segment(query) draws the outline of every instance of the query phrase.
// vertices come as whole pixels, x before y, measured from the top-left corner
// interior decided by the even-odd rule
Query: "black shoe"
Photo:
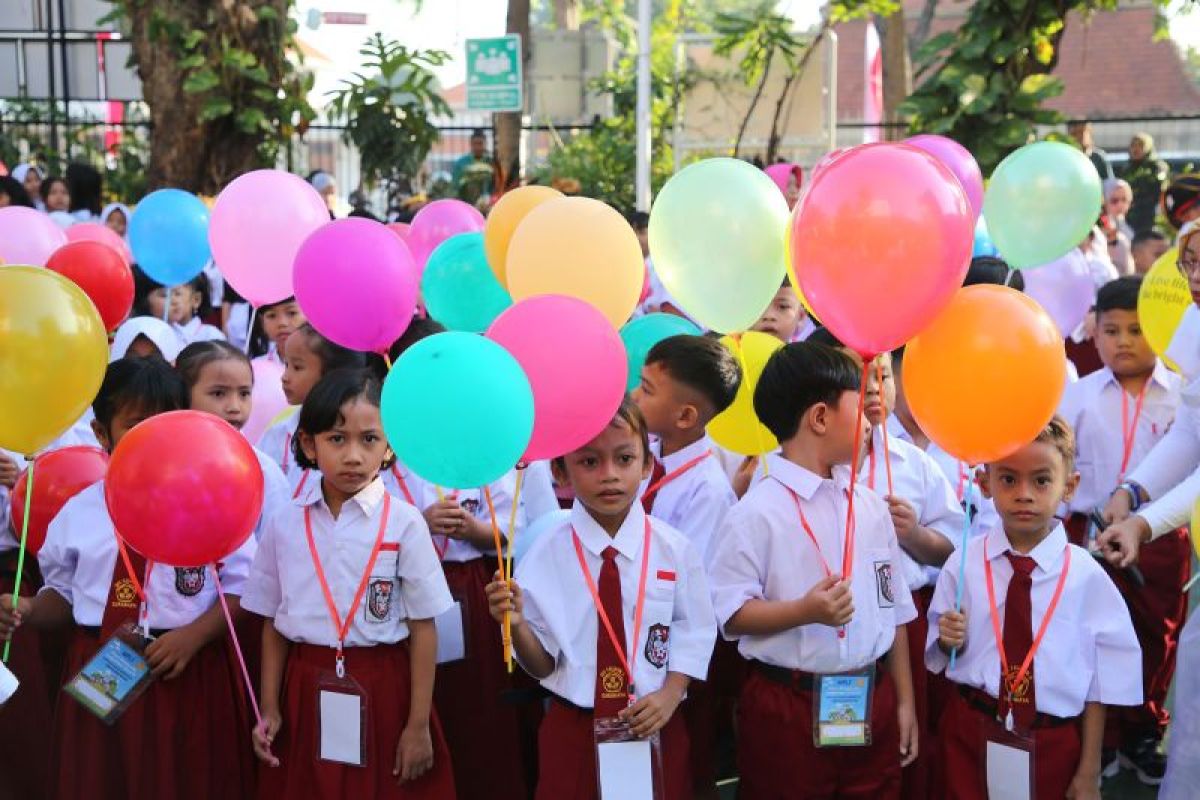
[[[1102,780],[1116,777],[1121,772],[1121,764],[1116,749],[1103,749],[1101,756],[1101,768],[1100,775]]]
[[[1140,740],[1130,747],[1123,747],[1119,753],[1120,761],[1122,765],[1135,771],[1139,780],[1143,785],[1152,786],[1157,786],[1161,784],[1165,775],[1166,759],[1160,749],[1161,743],[1157,737],[1151,736]]]

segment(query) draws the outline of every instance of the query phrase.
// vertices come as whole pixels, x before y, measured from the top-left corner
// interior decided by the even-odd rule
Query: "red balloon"
[[[196,411],[174,411],[148,418],[124,436],[113,452],[105,484],[105,500],[115,527],[124,541],[148,559],[173,567],[198,567],[221,560],[239,548],[250,535],[260,515],[264,496],[264,478],[256,456],[249,442],[229,424],[214,415]]]
[[[52,451],[40,456],[35,459],[34,483],[26,545],[27,551],[34,556],[38,553],[45,541],[49,524],[67,502],[84,489],[104,478],[108,462],[108,455],[100,448],[85,446],[73,446]],[[28,468],[18,478],[11,495],[11,513],[14,529],[19,533],[23,525],[28,473]]]
[[[79,286],[88,296],[97,308],[106,330],[113,331],[128,315],[132,306],[134,295],[134,280],[130,266],[116,250],[104,244],[93,241],[68,242],[54,252],[46,263],[46,268],[63,275]]]
[[[97,223],[77,223],[66,229],[66,237],[68,242],[87,241],[93,241],[108,245],[121,254],[126,263],[132,265],[134,260],[128,242],[105,224]]]
[[[949,169],[928,153],[906,144],[879,143],[858,146],[840,154],[813,174],[808,188],[794,212],[790,234],[792,266],[802,292],[817,317],[842,341],[861,354],[874,355],[897,348],[922,330],[951,299],[966,275],[973,244],[974,217],[960,182]]]

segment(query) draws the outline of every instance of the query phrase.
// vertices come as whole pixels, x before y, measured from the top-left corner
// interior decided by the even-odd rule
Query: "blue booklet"
[[[130,704],[147,688],[152,679],[151,670],[143,655],[145,641],[129,625],[114,634],[68,683],[64,688],[67,693],[107,724],[113,724]]]

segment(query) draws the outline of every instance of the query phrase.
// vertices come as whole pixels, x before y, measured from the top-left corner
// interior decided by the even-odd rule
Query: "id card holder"
[[[1035,785],[1035,742],[1031,735],[1024,735],[1017,731],[1010,731],[998,720],[990,719],[983,723],[984,779],[989,800],[1036,800]]]
[[[107,725],[113,725],[123,713],[148,687],[153,679],[151,669],[144,656],[144,650],[151,640],[143,637],[130,622],[117,629],[96,653],[64,687],[64,691]]]
[[[875,673],[874,663],[865,668],[847,673],[815,675],[813,691],[814,715],[814,746],[819,747],[850,747],[867,746],[871,744],[871,729],[870,724]]]
[[[635,736],[626,723],[615,717],[594,719],[594,730],[600,800],[662,800],[664,796],[661,744],[658,732],[645,739]]]
[[[316,756],[318,760],[332,762],[349,766],[362,767],[367,766],[367,728],[368,706],[366,693],[354,679],[348,676],[338,677],[333,671],[320,675],[317,684],[318,735]]]
[[[456,598],[451,607],[434,619],[437,636],[436,664],[446,664],[464,660],[467,654],[467,644],[466,635],[467,623],[464,604]]]

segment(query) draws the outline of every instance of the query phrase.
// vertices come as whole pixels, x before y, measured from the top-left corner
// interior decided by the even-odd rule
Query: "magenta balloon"
[[[606,317],[592,305],[576,298],[558,295],[539,295],[518,302],[496,317],[486,335],[513,355],[526,373],[533,391],[535,416],[533,432],[524,460],[531,461],[557,457],[580,447],[596,436],[610,423],[624,396],[628,369],[624,347],[618,334]]]
[[[412,319],[417,299],[418,275],[409,250],[401,240],[381,223],[365,218],[347,218],[330,222],[314,232],[302,243],[295,259],[293,278],[296,299],[311,325],[329,339],[348,348],[366,352],[384,353],[407,328]]]
[[[91,241],[100,243],[110,247],[119,253],[128,265],[133,265],[132,253],[126,240],[106,225],[95,223],[77,223],[66,229],[66,237],[69,243],[84,241]]]
[[[923,150],[931,154],[954,173],[963,187],[976,220],[982,212],[984,193],[983,178],[978,164],[970,152],[956,141],[940,135],[924,134],[908,138],[905,143]]]
[[[8,206],[0,209],[0,262],[17,265],[44,266],[51,255],[68,241],[66,234],[48,215],[31,208],[19,206]]]
[[[485,223],[483,215],[475,208],[469,204],[456,199],[442,199],[430,203],[419,210],[412,220],[406,240],[417,265],[419,272],[423,272],[425,264],[433,250],[445,240],[456,234],[483,231]]]
[[[1046,265],[1022,270],[1025,292],[1042,306],[1055,322],[1064,338],[1072,333],[1085,319],[1096,298],[1096,288],[1085,257],[1076,248],[1068,254]]]
[[[321,196],[308,182],[297,176],[280,170],[264,169],[246,173],[233,180],[218,196],[210,216],[209,240],[213,258],[222,275],[242,297],[254,306],[277,302],[292,295],[292,268],[299,248],[309,235],[330,221],[328,208]]]
[[[790,163],[780,163],[767,166],[764,170],[766,173],[786,196],[789,181],[794,174],[798,190],[802,184],[802,170],[799,165]]]

